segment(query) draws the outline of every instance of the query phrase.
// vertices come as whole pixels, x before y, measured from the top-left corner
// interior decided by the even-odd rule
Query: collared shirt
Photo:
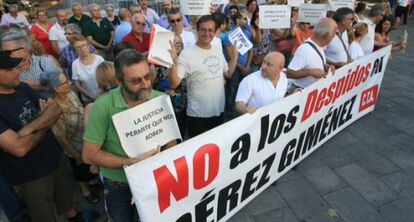
[[[376,24],[375,24],[368,18],[364,18],[363,22],[367,24],[368,26],[368,32],[366,36],[362,39],[361,43],[360,43],[365,55],[372,53],[374,48],[375,38],[375,30]]]
[[[75,61],[79,56],[79,55],[73,47],[70,44],[61,49],[60,56],[64,58],[65,60],[65,62],[69,70],[68,76],[69,74],[70,79],[72,79],[72,69],[71,69],[73,61]],[[89,45],[90,53],[91,53],[95,52],[95,48],[91,45]]]
[[[272,103],[283,98],[284,98],[287,90],[288,82],[286,75],[281,71],[279,79],[275,87],[269,79],[264,77],[261,71],[261,69],[247,76],[241,81],[237,94],[235,102],[242,102],[248,107],[259,108]]]
[[[30,25],[28,21],[25,16],[19,14],[18,13],[16,18],[14,17],[9,13],[6,14],[2,16],[0,25],[4,25],[9,26],[12,24],[23,25],[27,27],[31,26]]]
[[[86,37],[92,36],[93,40],[104,46],[108,45],[109,42],[111,38],[111,33],[114,29],[111,22],[106,18],[101,18],[99,25],[92,20],[92,19],[88,21],[85,23],[85,27],[83,27],[83,32]]]
[[[133,44],[135,49],[139,51],[141,53],[147,52],[149,49],[149,45],[150,35],[147,33],[142,33],[143,39],[141,42],[135,35],[133,31],[132,30],[129,34],[124,37],[122,41],[127,42],[129,42]]]
[[[82,15],[82,16],[80,20],[78,20],[73,16],[70,17],[68,21],[69,23],[73,23],[76,24],[82,29],[84,28],[86,23],[92,19],[87,15],[83,14]]]
[[[131,24],[130,23],[125,21],[121,21],[120,26],[119,24],[115,30],[114,43],[115,44],[121,42],[124,37],[131,32],[132,28]]]
[[[348,39],[348,35],[347,31],[345,31],[341,34],[337,33],[325,50],[325,54],[327,59],[332,62],[335,63],[344,62],[345,64],[348,60],[347,50],[349,49]],[[342,39],[342,43],[340,39],[338,35],[340,35]],[[345,49],[344,47],[345,44]]]
[[[112,120],[112,116],[130,108],[122,95],[121,88],[119,87],[100,97],[95,101],[94,106],[89,117],[88,124],[84,136],[84,140],[91,143],[102,145],[102,149],[117,156],[128,157],[124,150],[122,148],[119,137]],[[127,183],[127,181],[123,168],[113,168],[99,167],[104,177],[113,180],[124,183]],[[164,94],[155,90],[151,90],[150,100]]]
[[[61,49],[69,44],[69,43],[65,35],[65,32],[64,27],[61,26],[56,22],[49,31],[49,40],[53,41],[57,41],[59,48]]]

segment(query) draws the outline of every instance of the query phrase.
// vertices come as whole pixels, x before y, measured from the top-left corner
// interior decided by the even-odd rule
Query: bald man
[[[56,17],[57,21],[56,22],[51,28],[49,31],[49,40],[51,41],[52,49],[55,53],[54,56],[58,56],[60,53],[61,49],[69,44],[66,37],[64,28],[68,23],[68,14],[66,10],[61,9],[56,12]]]
[[[287,90],[288,82],[286,75],[282,70],[285,63],[285,57],[279,52],[271,52],[265,56],[260,70],[253,73],[244,78],[240,84],[239,87],[236,98],[236,111],[241,114],[252,113],[257,109],[281,99],[285,96]]]
[[[315,82],[320,78],[324,78],[330,66],[333,71],[334,67],[327,65],[326,57],[323,49],[329,44],[336,35],[337,25],[333,19],[327,18],[322,18],[315,26],[313,35],[302,44],[298,48],[288,67],[287,74],[288,78],[292,79],[292,86],[289,90],[290,93],[295,91],[298,88],[304,88]]]

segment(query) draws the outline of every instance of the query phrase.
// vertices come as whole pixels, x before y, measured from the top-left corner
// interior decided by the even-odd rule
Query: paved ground
[[[234,222],[295,222],[319,222],[332,221],[361,222],[414,222],[414,70],[414,46],[413,42],[414,30],[414,21],[412,17],[407,28],[411,40],[405,53],[397,53],[393,54],[387,68],[382,85],[378,103],[374,112],[362,118],[338,134],[299,164],[297,170],[288,172],[230,220]]]

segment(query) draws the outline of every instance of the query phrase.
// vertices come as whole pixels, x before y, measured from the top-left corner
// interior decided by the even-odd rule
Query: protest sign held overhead
[[[229,2],[229,0],[212,0],[212,3],[215,5],[228,4]]]
[[[159,146],[162,146],[175,139],[181,139],[180,132],[176,120],[173,108],[169,96],[165,95],[155,98],[128,110],[118,113],[112,117],[113,122],[121,142],[122,147],[127,155],[130,157],[136,157]]]
[[[181,12],[185,15],[206,15],[210,14],[210,8],[213,2],[211,1],[213,0],[180,0],[180,2]]]
[[[325,4],[301,4],[299,8],[299,16],[298,21],[300,22],[304,22],[308,23],[315,24],[321,19],[325,17],[326,17],[327,9],[327,5]]]
[[[334,11],[335,11],[340,8],[345,7],[347,7],[354,10],[355,6],[355,1],[353,0],[328,0],[329,10]]]
[[[392,46],[388,46],[338,69],[334,75],[329,75],[301,91],[259,109],[254,114],[246,114],[176,146],[148,159],[125,168],[125,172],[142,222],[155,222],[170,221],[175,222],[226,221],[269,186],[336,134],[355,121],[373,111],[379,95],[380,87]]]
[[[240,54],[243,55],[250,50],[253,46],[253,45],[245,35],[239,26],[238,28],[233,31],[229,36],[230,41],[232,44],[236,44],[236,48],[237,47]]]
[[[170,51],[171,49],[170,41],[174,41],[174,33],[156,24],[152,26],[150,41],[150,47],[148,57],[148,62],[151,63],[163,66],[167,68],[171,67],[173,63]]]
[[[305,3],[304,0],[288,0],[288,5],[292,7],[298,7],[302,4]]]
[[[291,11],[291,7],[286,5],[260,5],[259,8],[259,27],[262,29],[283,28],[290,28],[291,22],[290,23]]]

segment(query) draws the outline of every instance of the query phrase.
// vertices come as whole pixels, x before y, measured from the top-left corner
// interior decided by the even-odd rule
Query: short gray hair
[[[18,42],[18,43],[31,52],[32,50],[31,42],[27,33],[25,30],[17,29],[10,29],[10,30],[3,34],[3,35],[1,38],[1,42],[14,41]]]
[[[49,98],[54,95],[55,89],[55,88],[59,87],[60,83],[60,74],[63,73],[63,70],[59,68],[54,68],[46,70],[40,74],[39,82],[41,86],[45,88],[45,92]]]
[[[327,25],[327,23],[325,22],[321,22],[320,20],[314,27],[314,35],[317,37],[323,37],[327,34],[331,35],[334,34],[335,30],[332,25]]]
[[[67,30],[71,30],[73,33],[74,34],[82,34],[82,30],[81,30],[80,26],[74,23],[69,23],[69,24],[65,26],[64,31],[65,29],[65,33]]]
[[[90,11],[92,7],[98,6],[97,7],[101,8],[100,5],[99,5],[96,3],[92,3],[88,5],[88,10]]]
[[[110,8],[114,9],[116,8],[112,5],[114,4],[106,4],[104,7],[105,11]]]
[[[76,3],[72,3],[71,8],[73,8],[77,6],[81,7],[83,6],[79,3],[75,2]]]
[[[144,15],[142,14],[134,14],[132,18],[132,21],[134,21],[140,17],[144,18],[144,21],[147,21]]]
[[[368,12],[368,16],[370,17],[374,17],[379,15],[383,15],[385,13],[385,9],[383,5],[381,4],[375,4],[375,5],[371,7],[370,11]]]

